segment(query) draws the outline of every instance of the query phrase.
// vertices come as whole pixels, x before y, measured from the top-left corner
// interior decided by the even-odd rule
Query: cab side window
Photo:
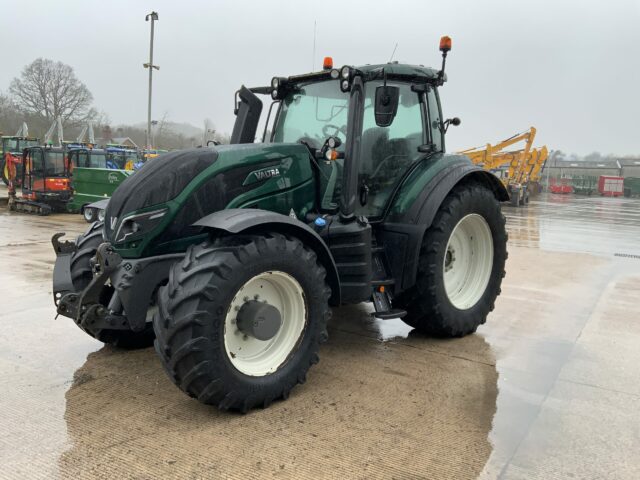
[[[79,151],[81,152],[77,152],[77,166],[85,168],[90,166],[89,163],[89,157],[88,152],[84,151]]]
[[[428,90],[427,96],[429,127],[432,141],[435,145],[437,151],[443,151],[443,133],[441,128],[442,122],[439,100],[436,89],[432,87]]]
[[[44,166],[43,151],[40,149],[35,149],[30,152],[31,168],[31,175],[42,176],[44,172]]]
[[[399,87],[400,91],[397,113],[390,127],[378,127],[375,122],[374,109],[376,88],[383,82],[370,82],[366,84],[363,124],[363,131],[361,139],[360,162],[358,180],[360,196],[357,205],[358,214],[374,217],[381,215],[387,200],[396,184],[410,165],[424,154],[418,153],[418,147],[425,143],[423,112],[419,94],[411,90],[411,85],[388,83]]]

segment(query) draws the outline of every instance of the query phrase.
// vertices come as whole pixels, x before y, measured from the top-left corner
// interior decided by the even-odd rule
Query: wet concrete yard
[[[0,204],[0,463],[0,478],[264,478],[540,478],[640,478],[640,200],[554,196],[534,200],[528,208],[505,207],[510,238],[507,274],[495,310],[476,335],[454,340],[439,340],[418,335],[399,320],[371,320],[368,304],[334,310],[329,342],[320,351],[321,362],[309,372],[307,384],[295,389],[288,401],[244,415],[222,413],[185,396],[167,379],[152,349],[129,352],[106,347],[82,333],[68,318],[55,318],[50,282],[54,256],[49,239],[57,230],[78,234],[87,226],[78,215],[30,216],[10,213]]]

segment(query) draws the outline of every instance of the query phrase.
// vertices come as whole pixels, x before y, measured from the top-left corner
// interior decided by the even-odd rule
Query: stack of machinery
[[[472,148],[459,152],[469,157],[472,162],[498,175],[509,191],[511,203],[516,206],[524,205],[528,203],[531,190],[538,184],[543,167],[548,157],[548,150],[546,145],[536,149],[532,147],[536,132],[536,128],[532,127],[528,130],[515,135],[494,145],[488,144],[484,146]],[[523,140],[525,144],[523,148],[516,150],[504,150]]]

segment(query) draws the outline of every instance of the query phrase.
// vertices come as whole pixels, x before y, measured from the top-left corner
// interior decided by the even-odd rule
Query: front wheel
[[[478,326],[485,323],[488,314],[492,311],[501,286],[507,254],[506,248],[507,236],[504,217],[501,212],[499,203],[490,189],[478,183],[465,183],[455,187],[442,204],[430,228],[426,231],[420,253],[417,277],[415,286],[398,297],[394,303],[407,311],[404,321],[418,330],[428,334],[444,337],[459,337],[475,332]]]
[[[267,407],[274,400],[287,397],[296,384],[303,383],[312,364],[317,363],[319,345],[327,339],[326,327],[330,312],[328,305],[330,290],[325,281],[326,272],[313,251],[296,238],[273,233],[258,235],[242,235],[227,237],[190,247],[183,260],[171,268],[168,285],[159,291],[159,309],[154,319],[156,338],[155,346],[165,370],[180,389],[204,403],[216,405],[220,408],[245,411],[257,406]]]

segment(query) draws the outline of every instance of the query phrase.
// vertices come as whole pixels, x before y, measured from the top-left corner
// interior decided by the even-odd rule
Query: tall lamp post
[[[151,13],[146,15],[145,20],[147,21],[151,20],[150,45],[150,55],[148,63],[142,65],[149,70],[149,78],[148,101],[148,108],[147,131],[146,139],[147,147],[148,148],[152,147],[151,142],[151,116],[152,94],[152,75],[153,69],[159,70],[159,66],[153,64],[153,53],[154,31],[154,22],[158,20],[158,12],[152,11]]]

